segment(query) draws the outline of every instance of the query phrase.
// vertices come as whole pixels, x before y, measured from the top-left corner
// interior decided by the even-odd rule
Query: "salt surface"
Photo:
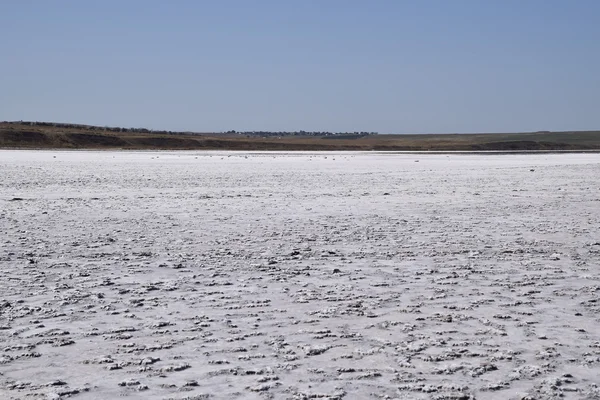
[[[23,398],[34,395],[50,398],[231,399],[237,398],[426,399],[597,398],[600,394],[600,181],[600,156],[595,154],[563,155],[454,155],[344,153],[108,152],[0,151],[0,398]]]

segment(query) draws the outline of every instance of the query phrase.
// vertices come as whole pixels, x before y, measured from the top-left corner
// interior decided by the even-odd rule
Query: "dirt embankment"
[[[313,151],[324,150],[426,151],[532,151],[536,150],[555,151],[600,150],[600,132],[553,132],[513,134],[394,135],[381,135],[358,137],[340,137],[333,140],[329,137],[252,137],[211,134],[151,134],[112,131],[88,132],[75,129],[62,129],[25,125],[0,123],[0,147],[7,148],[105,149],[174,150],[178,149],[197,150],[278,150],[282,151],[305,150]]]

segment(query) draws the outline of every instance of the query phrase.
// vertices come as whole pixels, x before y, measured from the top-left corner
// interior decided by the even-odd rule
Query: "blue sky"
[[[600,129],[600,1],[594,0],[373,0],[284,0],[262,1],[139,0],[65,1],[0,0],[0,120],[34,120],[192,131],[261,130],[377,131],[383,133],[505,132],[515,131]]]

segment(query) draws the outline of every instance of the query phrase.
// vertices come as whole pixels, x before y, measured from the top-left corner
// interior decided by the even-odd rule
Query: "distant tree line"
[[[179,135],[202,135],[202,133],[173,131],[159,130],[155,130],[144,128],[133,128],[115,127],[78,124],[32,121],[3,121],[2,124],[9,124],[29,126],[50,127],[58,128],[83,130],[93,132],[137,133],[146,134]],[[378,132],[368,132],[364,131],[358,132],[339,132],[317,131],[240,131],[231,130],[226,132],[221,132],[221,134],[230,134],[242,135],[250,137],[273,137],[296,136],[323,136],[356,137],[372,135],[376,135]],[[210,133],[214,135],[220,133]]]
[[[177,132],[161,130],[154,130],[143,128],[128,128],[120,127],[98,126],[78,124],[46,122],[32,121],[3,121],[2,124],[10,124],[30,126],[51,127],[69,129],[76,129],[94,132],[124,132],[139,133],[172,134],[194,134],[191,132]]]
[[[288,136],[361,136],[376,135],[378,132],[368,132],[364,131],[358,132],[339,132],[317,131],[306,131],[302,130],[298,131],[239,131],[231,130],[224,133],[229,134],[235,134],[248,136],[252,136],[271,137],[275,136],[279,137]]]

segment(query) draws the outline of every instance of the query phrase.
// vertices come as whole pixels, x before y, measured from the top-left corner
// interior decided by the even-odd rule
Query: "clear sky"
[[[361,0],[211,0],[89,0],[0,0],[0,120],[31,120],[192,131],[259,130],[376,131],[384,133],[503,132],[518,131],[600,129],[600,0]]]

